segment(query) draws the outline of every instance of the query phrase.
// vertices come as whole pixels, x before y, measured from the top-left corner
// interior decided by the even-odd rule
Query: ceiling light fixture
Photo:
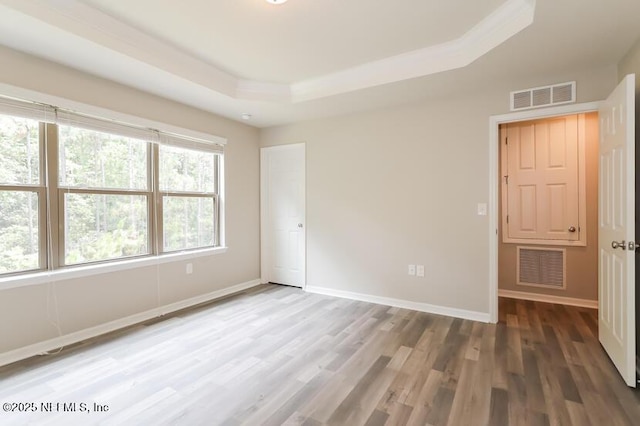
[[[278,5],[285,3],[288,0],[266,0],[268,3]]]

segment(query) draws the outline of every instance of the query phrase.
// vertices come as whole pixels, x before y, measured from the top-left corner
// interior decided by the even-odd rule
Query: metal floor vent
[[[510,105],[511,111],[513,111],[557,105],[572,103],[576,101],[576,81],[570,82],[515,91],[510,93]]]
[[[517,247],[517,284],[522,285],[529,285],[550,287],[557,288],[565,288],[566,273],[565,262],[565,249],[536,248],[526,247]]]

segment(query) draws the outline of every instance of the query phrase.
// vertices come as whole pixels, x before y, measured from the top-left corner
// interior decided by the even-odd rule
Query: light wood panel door
[[[599,229],[599,340],[624,379],[629,386],[636,387],[635,356],[636,348],[635,333],[635,194],[635,75],[628,75],[603,104],[599,112],[600,116]]]
[[[306,244],[305,221],[305,144],[294,144],[261,149],[261,204],[262,226],[262,281],[301,287],[305,286],[305,248]]]
[[[578,115],[516,123],[507,125],[505,139],[506,163],[505,185],[507,206],[506,237],[515,239],[578,241],[580,237],[578,150]]]

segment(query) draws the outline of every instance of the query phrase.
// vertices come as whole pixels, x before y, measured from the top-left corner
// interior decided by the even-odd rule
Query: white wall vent
[[[566,285],[566,252],[564,248],[555,249],[551,248],[517,247],[517,284],[522,285],[539,286],[563,289]]]
[[[510,107],[511,111],[535,108],[572,103],[576,102],[576,81],[564,83],[527,89],[511,92],[510,97]]]

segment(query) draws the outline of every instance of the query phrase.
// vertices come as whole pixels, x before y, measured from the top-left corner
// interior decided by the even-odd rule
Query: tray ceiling
[[[262,0],[213,1],[207,0],[164,1],[152,0],[0,0],[0,44],[46,59],[237,120],[243,112],[254,115],[251,124],[261,127],[398,103],[400,94],[408,87],[425,90],[421,97],[429,97],[429,88],[441,81],[454,90],[453,78],[440,78],[447,71],[466,78],[473,78],[472,68],[481,66],[485,73],[495,68],[496,74],[531,63],[530,70],[545,72],[563,65],[584,66],[618,59],[640,34],[632,13],[640,11],[640,2],[629,0],[565,0],[561,3],[550,0],[406,0],[373,3],[369,0],[291,0],[282,5],[273,6]],[[599,42],[580,45],[575,42],[591,38]],[[534,61],[530,56],[537,53],[544,55]],[[508,63],[507,55],[521,63]],[[420,97],[410,88],[411,99]],[[487,74],[479,79],[490,80]]]

